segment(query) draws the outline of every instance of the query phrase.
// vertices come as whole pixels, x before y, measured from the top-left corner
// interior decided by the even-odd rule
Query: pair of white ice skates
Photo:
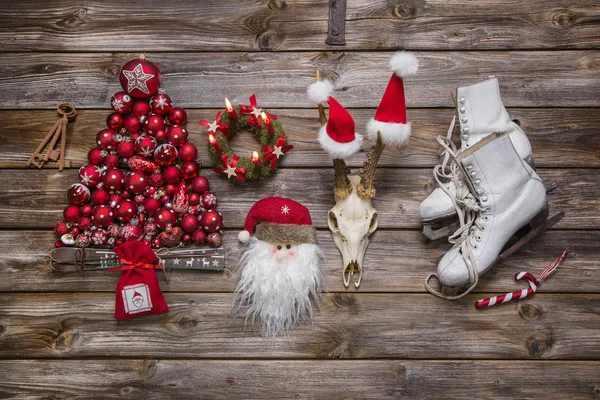
[[[426,287],[433,294],[450,299],[461,298],[475,287],[480,276],[488,270],[498,261],[515,252],[526,243],[557,222],[564,214],[560,213],[549,218],[546,191],[555,188],[551,184],[545,185],[533,169],[533,157],[530,142],[518,124],[511,120],[501,101],[497,78],[456,89],[457,115],[453,120],[446,137],[440,136],[438,140],[444,149],[442,163],[433,170],[438,186],[422,203],[419,210],[425,236],[434,240],[450,235],[449,240],[455,246],[446,253],[439,263],[437,273],[429,276],[426,281]],[[457,116],[459,121],[461,147],[457,150],[451,138]],[[437,291],[428,284],[432,276],[437,276],[442,286],[442,291]]]

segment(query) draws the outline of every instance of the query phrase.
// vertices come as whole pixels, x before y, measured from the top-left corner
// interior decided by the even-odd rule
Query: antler
[[[357,189],[359,197],[364,198],[375,198],[376,194],[376,190],[373,184],[375,173],[380,156],[385,146],[382,141],[381,133],[377,132],[377,144],[370,149],[363,167],[361,171],[361,182]]]

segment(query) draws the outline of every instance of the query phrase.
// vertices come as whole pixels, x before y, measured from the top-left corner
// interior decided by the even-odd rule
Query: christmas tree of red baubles
[[[197,159],[198,150],[190,140],[186,126],[187,114],[183,108],[173,106],[171,99],[161,87],[161,73],[156,66],[142,56],[126,63],[120,71],[119,78],[123,91],[116,92],[111,98],[110,105],[114,111],[107,116],[106,126],[97,133],[95,145],[88,153],[88,163],[79,169],[79,182],[70,186],[66,194],[70,203],[64,210],[63,219],[56,224],[54,229],[59,238],[55,246],[75,246],[84,248],[91,246],[115,246],[128,241],[140,241],[154,248],[193,244],[206,244],[218,248],[222,243],[222,216],[217,210],[217,197],[210,191],[208,179],[200,175],[201,166]]]

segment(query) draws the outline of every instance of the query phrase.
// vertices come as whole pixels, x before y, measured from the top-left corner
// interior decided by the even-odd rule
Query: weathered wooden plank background
[[[348,0],[345,48],[325,45],[328,15],[326,0],[220,0],[163,2],[27,0],[3,3],[0,20],[0,262],[0,398],[128,397],[147,398],[462,398],[511,399],[515,398],[600,399],[600,202],[600,4],[594,0],[505,0]],[[253,92],[279,116],[295,148],[273,179],[237,187],[204,170],[219,197],[227,228],[225,238],[228,269],[222,273],[173,272],[170,282],[160,284],[171,307],[169,314],[119,323],[112,318],[116,273],[52,274],[46,257],[55,240],[51,229],[66,204],[66,188],[76,180],[76,170],[25,170],[24,162],[57,117],[53,109],[58,101],[73,100],[81,111],[70,130],[68,156],[75,168],[83,164],[96,132],[104,125],[111,94],[119,89],[116,77],[121,64],[143,51],[163,70],[165,88],[178,105],[187,107],[193,141],[204,144],[198,119],[212,117],[226,96],[243,102]],[[550,207],[568,213],[558,225],[482,278],[477,292],[458,302],[446,302],[424,292],[423,280],[450,245],[425,241],[420,234],[417,206],[434,187],[431,169],[438,162],[435,135],[445,133],[453,113],[450,93],[455,87],[491,76],[498,75],[505,104],[530,137],[540,175],[559,184],[549,198]],[[416,51],[421,61],[421,73],[406,82],[408,109],[414,132],[408,150],[385,149],[376,179],[380,225],[367,252],[365,276],[360,290],[345,290],[341,282],[341,260],[327,230],[326,211],[334,202],[328,183],[333,175],[330,159],[316,144],[317,117],[304,96],[305,87],[313,81],[315,69],[340,82],[336,95],[351,110],[359,128],[372,116],[388,78],[387,59],[398,48]],[[235,237],[249,208],[257,199],[271,195],[288,195],[308,205],[319,230],[318,240],[327,257],[324,268],[328,291],[313,326],[305,324],[289,337],[268,341],[230,314],[233,267],[241,249]],[[475,298],[522,287],[513,276],[522,269],[538,273],[566,246],[572,251],[557,273],[529,300],[482,311],[473,309]],[[240,151],[255,148],[252,138],[240,137],[234,144]],[[364,153],[351,158],[349,165],[359,167]],[[200,158],[208,165],[206,149],[201,149]]]

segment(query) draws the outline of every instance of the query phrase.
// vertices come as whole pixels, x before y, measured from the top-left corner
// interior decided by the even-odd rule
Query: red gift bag
[[[121,266],[109,269],[112,271],[124,270],[117,284],[116,293],[115,311],[114,315],[116,320],[126,320],[153,314],[162,314],[169,310],[160,289],[156,269],[162,269],[162,265],[156,264],[158,258],[150,247],[140,242],[130,241],[113,248],[119,259]]]

